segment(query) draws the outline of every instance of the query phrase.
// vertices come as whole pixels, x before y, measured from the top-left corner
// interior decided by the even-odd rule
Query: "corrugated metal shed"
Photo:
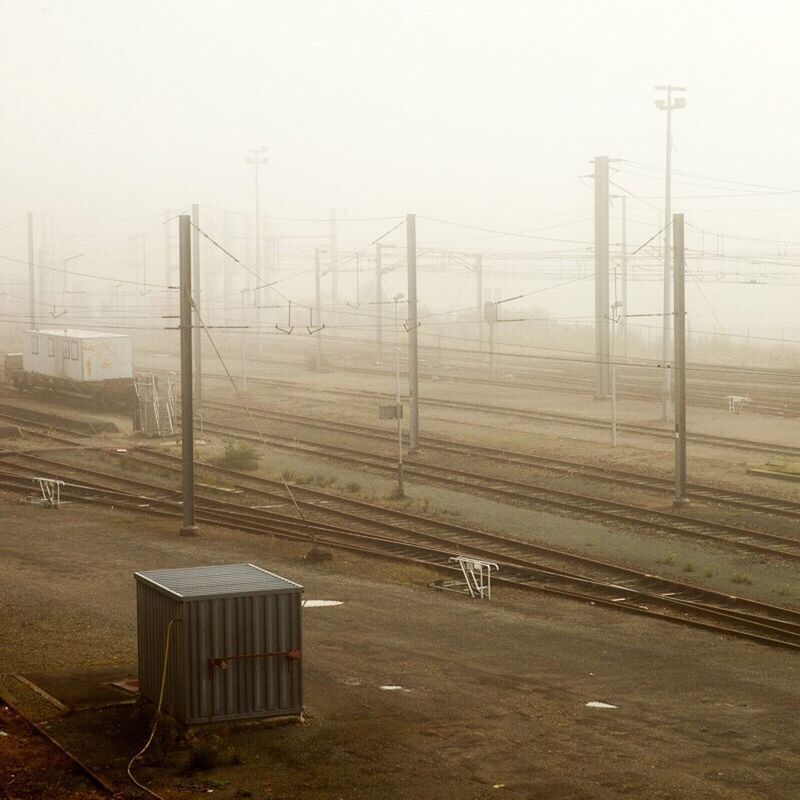
[[[251,564],[242,564],[135,572],[137,587],[139,682],[141,694],[154,702],[158,702],[169,622],[173,621],[163,705],[164,710],[186,723],[302,714],[301,625],[302,586]]]

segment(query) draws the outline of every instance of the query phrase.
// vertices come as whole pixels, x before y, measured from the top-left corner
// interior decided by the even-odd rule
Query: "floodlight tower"
[[[661,98],[654,101],[657,108],[662,111],[666,111],[667,118],[666,133],[665,217],[664,246],[663,322],[662,335],[662,397],[661,418],[666,421],[669,417],[670,403],[670,374],[669,370],[670,356],[670,316],[672,309],[670,292],[671,252],[671,240],[672,236],[671,225],[671,159],[673,146],[671,117],[672,111],[686,107],[686,98],[678,94],[686,91],[685,87],[663,85],[654,87],[656,91],[666,92],[666,99]]]
[[[261,297],[261,286],[264,282],[262,273],[261,254],[261,223],[260,200],[260,166],[267,164],[269,160],[266,154],[270,148],[264,146],[260,146],[251,149],[251,155],[246,158],[246,163],[255,165],[255,246],[256,250],[255,265],[257,276],[258,285],[256,288],[256,307],[263,305],[260,301]]]

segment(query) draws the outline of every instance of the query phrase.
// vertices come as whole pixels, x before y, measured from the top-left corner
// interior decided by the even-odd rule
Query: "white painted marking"
[[[303,607],[323,607],[338,606],[343,604],[343,601],[327,600],[307,599],[302,602]]]
[[[595,708],[613,709],[617,709],[618,707],[614,705],[599,701],[592,701],[585,703],[586,707]]]
[[[385,691],[393,691],[410,692],[411,690],[403,687],[399,685],[383,685],[378,688]]]

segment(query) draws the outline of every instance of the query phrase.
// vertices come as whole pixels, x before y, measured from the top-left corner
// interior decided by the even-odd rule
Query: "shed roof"
[[[303,590],[303,586],[251,564],[237,564],[158,570],[134,573],[135,580],[149,585],[162,592],[181,599],[196,599]]]

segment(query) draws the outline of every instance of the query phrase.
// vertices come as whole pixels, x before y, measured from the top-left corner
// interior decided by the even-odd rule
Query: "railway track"
[[[423,369],[420,375],[421,380],[443,381],[473,385],[574,394],[578,393],[592,397],[596,391],[596,381],[591,378],[563,375],[559,378],[528,377],[523,379],[496,377],[492,379],[465,375],[450,371]],[[795,397],[788,393],[777,396],[766,394],[751,401],[750,409],[762,415],[794,418],[800,415],[800,408]],[[717,389],[690,388],[687,393],[687,401],[690,406],[724,409],[725,395],[747,393],[742,389],[723,386]],[[660,384],[644,385],[638,381],[626,380],[618,376],[617,397],[621,399],[649,402],[659,402],[661,394]],[[393,375],[391,371],[374,367],[354,366],[345,367],[339,364],[336,370],[363,375]],[[515,371],[509,368],[503,371],[510,373]]]
[[[484,475],[451,467],[447,468],[407,461],[404,465],[404,476],[417,478],[426,483],[473,494],[527,508],[554,508],[591,519],[601,518],[652,530],[664,531],[708,543],[732,545],[738,549],[795,561],[800,559],[800,539],[738,526],[698,519],[674,512],[656,510],[531,483]],[[272,446],[331,459],[360,468],[367,467],[384,473],[395,474],[397,466],[396,458],[337,446],[300,442],[293,438],[269,434],[257,435],[243,428],[206,422],[204,428],[210,432],[256,444],[268,443]]]
[[[497,581],[514,588],[558,596],[789,649],[800,650],[800,612],[705,589],[508,538],[445,523],[424,520],[437,530],[408,530],[387,521],[379,524],[393,527],[392,534],[374,532],[370,533],[242,506],[228,501],[202,497],[197,508],[199,521],[260,534],[343,549],[360,554],[419,564],[450,575],[457,571],[449,559],[457,553],[490,558],[502,566]],[[96,479],[119,481],[120,476],[57,464],[62,468],[95,475],[94,481],[67,482],[63,496],[71,500],[169,516],[179,518],[181,510],[178,490],[165,498],[166,487],[125,477],[128,489],[111,488]],[[0,469],[0,486],[8,491],[30,491],[30,482],[23,469]],[[574,563],[570,571],[543,562],[540,557],[557,555]],[[606,572],[606,578],[575,573],[574,564],[591,565],[596,572]],[[131,490],[134,484],[151,491],[150,495]],[[25,456],[40,463],[51,461],[37,456]],[[383,509],[386,515],[410,517]]]
[[[462,491],[466,488],[475,494],[527,507],[550,507],[594,518],[611,519],[641,528],[660,530],[706,542],[731,544],[739,549],[789,560],[800,560],[800,541],[793,537],[748,528],[696,519],[683,514],[642,508],[634,505],[520,481],[485,476],[472,472],[416,463],[406,465],[406,475],[434,484]],[[704,486],[692,486],[692,492],[697,497],[795,518],[800,517],[800,504],[770,499]],[[301,448],[306,452],[362,467],[366,466],[385,473],[395,471],[395,458],[335,446],[304,442]],[[428,437],[426,445],[468,456],[490,457],[497,461],[523,463],[529,466],[553,465],[554,459],[542,459],[517,453],[512,456],[497,449],[457,444]],[[639,488],[667,488],[666,482],[618,472],[609,479]],[[208,429],[226,436],[261,443],[262,439],[236,427],[207,423]],[[297,451],[302,445],[295,439],[271,435],[267,439],[272,445]],[[608,474],[568,462],[559,462],[558,467],[563,470],[580,468],[588,476],[609,480]],[[365,435],[362,426],[334,424],[338,428]],[[277,417],[287,420],[307,422],[307,418],[281,413]],[[206,404],[229,411],[238,407],[223,403]],[[63,437],[55,437],[61,442],[70,442]],[[330,429],[330,424],[316,423]],[[375,431],[369,431],[375,439]]]
[[[421,397],[419,404],[433,408],[444,408],[457,411],[468,411],[553,424],[568,427],[580,427],[606,431],[610,430],[610,423],[605,420],[577,415],[487,404]],[[800,458],[800,447],[778,443],[768,443],[711,434],[689,432],[687,441],[719,448]],[[673,441],[675,432],[669,428],[642,424],[620,422],[617,429],[621,433]],[[362,402],[367,398],[378,402],[394,402],[393,393],[324,387],[321,392]],[[309,388],[300,383],[256,376],[248,376],[248,382],[292,393],[297,392],[308,392]],[[222,373],[204,373],[204,377],[229,383],[229,377]]]
[[[456,349],[448,349],[446,359],[438,357],[440,353],[430,348],[421,348],[420,380],[459,383],[471,385],[575,394],[595,395],[596,379],[575,366],[568,358],[561,361],[562,367],[531,368],[528,362],[510,355],[496,358],[496,376],[491,379],[484,373],[488,371],[487,353],[476,354]],[[794,418],[800,415],[800,406],[794,390],[794,374],[777,371],[773,376],[765,375],[757,379],[715,366],[710,374],[704,375],[702,365],[689,365],[691,370],[688,397],[690,406],[724,409],[726,395],[753,395],[750,411],[765,415]],[[617,369],[618,398],[657,403],[661,396],[660,374],[644,376],[641,368],[620,363]],[[354,353],[352,347],[336,349],[332,355],[329,344],[327,358],[336,357],[336,372],[392,377],[393,370],[374,363],[374,351],[362,350]],[[294,360],[262,357],[251,357],[249,363],[288,366],[297,366]],[[658,373],[658,361],[653,361],[648,365],[653,373]]]
[[[87,432],[76,428],[54,418],[52,422],[34,418],[24,414],[17,409],[9,409],[5,407],[0,407],[0,420],[9,422],[37,436],[41,436],[52,441],[60,441],[64,443],[73,443],[73,439],[59,438],[57,434],[70,437],[79,436],[86,436]]]
[[[459,442],[446,438],[423,435],[419,442],[426,452],[432,451],[473,459],[477,458],[506,466],[515,465],[571,476],[578,475],[595,480],[663,494],[672,494],[675,485],[672,479],[582,462]],[[690,498],[783,517],[800,520],[800,502],[750,493],[691,481],[687,487]],[[248,412],[262,419],[294,424],[306,429],[315,429],[337,434],[346,433],[393,447],[397,441],[395,434],[382,431],[364,425],[327,420],[260,407],[250,407]],[[206,400],[203,405],[208,409],[219,410],[228,415],[232,413],[243,414],[242,406],[232,403]]]
[[[413,515],[404,512],[303,487],[293,487],[299,508],[305,509],[306,519],[273,510],[290,507],[282,483],[201,463],[198,468],[234,484],[234,488],[199,484],[198,519],[203,522],[352,550],[357,552],[419,563],[450,574],[455,570],[448,560],[456,553],[488,558],[503,565],[502,582],[523,589],[539,591],[712,630],[794,649],[800,648],[800,614],[795,611],[706,589],[525,541]],[[131,477],[129,465],[123,465],[124,475],[104,472],[31,453],[5,453],[0,463],[12,468],[0,472],[3,487],[30,492],[28,475],[48,470],[53,477],[68,478],[64,497],[107,505],[109,501],[130,510],[178,517],[182,513],[180,492],[176,487]],[[180,458],[158,451],[140,451],[114,455],[117,459],[132,459],[147,470],[149,477],[161,468],[178,485]],[[229,501],[234,492],[238,502]]]

